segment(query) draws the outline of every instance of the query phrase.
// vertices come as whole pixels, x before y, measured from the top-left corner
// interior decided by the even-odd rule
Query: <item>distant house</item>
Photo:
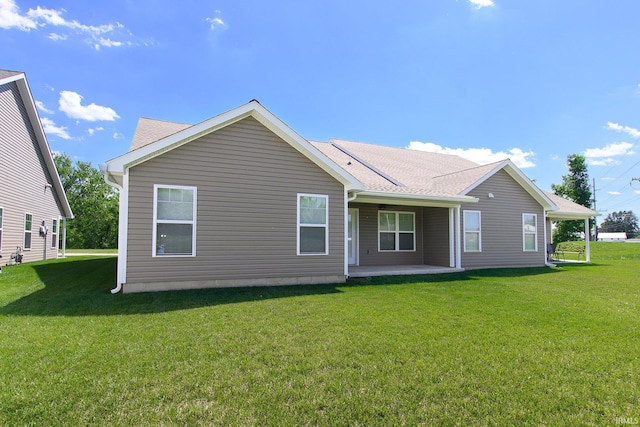
[[[73,216],[65,194],[24,73],[4,70],[0,70],[0,251],[2,264],[9,262],[11,254],[19,247],[23,249],[23,262],[57,258],[60,241],[64,250],[66,221]]]
[[[625,241],[627,240],[627,236],[625,232],[599,232],[598,235],[598,241],[612,242],[613,241]]]
[[[130,151],[101,165],[106,181],[120,189],[119,261],[116,289],[128,292],[209,287],[327,283],[345,282],[346,277],[455,271],[471,268],[541,266],[546,264],[546,243],[550,241],[552,220],[583,219],[588,231],[588,219],[596,212],[541,190],[508,159],[485,166],[454,156],[333,139],[328,142],[315,142],[304,139],[255,100],[244,105],[195,125],[140,119]]]

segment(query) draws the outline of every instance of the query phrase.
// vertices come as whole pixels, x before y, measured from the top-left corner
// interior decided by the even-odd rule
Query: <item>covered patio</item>
[[[349,278],[357,278],[383,276],[408,275],[417,275],[438,274],[460,272],[465,270],[462,268],[457,268],[426,265],[392,265],[388,266],[349,266]]]

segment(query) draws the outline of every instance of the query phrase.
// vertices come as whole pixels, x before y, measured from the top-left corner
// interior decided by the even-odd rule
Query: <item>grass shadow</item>
[[[44,287],[28,294],[0,308],[0,314],[14,316],[102,316],[157,313],[225,304],[231,304],[277,298],[338,293],[337,285],[314,285],[229,288],[171,291],[111,295],[110,290],[115,285],[116,265],[116,258],[75,257],[71,259],[21,265],[15,268],[33,270]]]
[[[27,276],[31,274],[41,287],[1,307],[0,314],[16,316],[51,316],[120,315],[157,313],[225,304],[232,304],[278,298],[339,293],[346,287],[416,284],[421,283],[459,284],[464,281],[475,281],[485,277],[519,277],[560,273],[563,269],[549,267],[484,269],[442,274],[375,277],[364,281],[352,281],[337,284],[228,288],[170,291],[113,295],[109,292],[115,283],[117,258],[93,257],[75,257],[52,261],[27,264],[15,267],[15,271]]]

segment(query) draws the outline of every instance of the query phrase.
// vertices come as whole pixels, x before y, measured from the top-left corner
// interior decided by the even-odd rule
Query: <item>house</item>
[[[24,73],[4,70],[0,70],[0,252],[2,265],[11,261],[11,254],[21,247],[24,262],[57,258],[59,247],[64,251],[66,224],[66,220],[74,218],[61,182]]]
[[[615,241],[625,241],[627,240],[627,236],[625,232],[599,232],[597,236],[598,241],[612,242]]]
[[[585,219],[585,227],[596,212],[542,191],[509,160],[482,165],[454,156],[333,139],[325,143],[305,140],[255,100],[195,125],[140,119],[130,151],[101,165],[106,181],[120,190],[119,251],[117,283],[113,293],[209,287],[331,283],[345,282],[346,277],[437,272],[490,267],[543,266],[546,262],[546,244],[550,239],[550,220]]]

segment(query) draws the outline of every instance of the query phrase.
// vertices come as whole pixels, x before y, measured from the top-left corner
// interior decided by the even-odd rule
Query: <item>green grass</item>
[[[107,255],[118,255],[118,249],[66,249],[65,252],[66,255],[84,254]],[[59,251],[59,254],[62,255],[62,251]]]
[[[568,265],[557,268],[484,270],[447,275],[379,278],[369,283],[313,286],[205,290],[125,295],[110,295],[115,279],[115,258],[77,257],[3,268],[0,280],[0,425],[398,425],[615,425],[620,418],[640,420],[640,285],[637,277],[640,244],[600,243],[592,245],[592,264]]]

